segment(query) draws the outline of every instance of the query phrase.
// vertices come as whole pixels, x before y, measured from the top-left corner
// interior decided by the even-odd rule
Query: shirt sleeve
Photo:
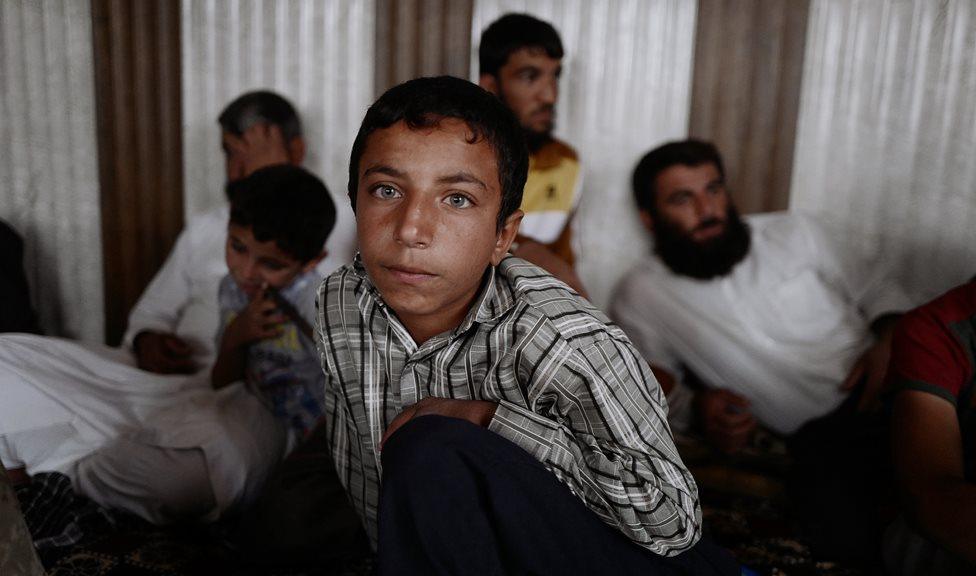
[[[677,453],[667,421],[667,410],[661,390],[647,364],[627,341],[609,338],[575,351],[563,340],[545,343],[536,338],[531,345],[547,352],[537,355],[528,389],[528,401],[535,411],[502,400],[488,428],[517,444],[541,461],[600,517],[636,543],[661,556],[675,555],[693,546],[701,536],[701,513],[696,484]]]
[[[668,420],[673,429],[681,434],[691,428],[693,391],[684,383],[684,371],[679,360],[672,350],[667,340],[660,332],[661,321],[649,312],[652,307],[647,305],[647,299],[652,293],[653,287],[644,282],[641,277],[627,277],[619,286],[612,299],[610,310],[610,316],[627,335],[647,363],[668,372],[674,378],[674,386],[667,396],[669,411]]]
[[[343,383],[340,371],[337,366],[335,343],[325,327],[327,314],[325,300],[327,286],[324,282],[318,289],[315,304],[315,339],[323,373],[324,411],[322,424],[325,428],[336,472],[347,494],[355,507],[372,542],[373,550],[377,545],[375,538],[378,531],[376,511],[368,506],[369,501],[378,502],[379,487],[367,481],[363,448],[349,404],[349,399],[343,392]]]
[[[903,390],[918,390],[936,395],[955,405],[964,384],[969,379],[970,363],[967,355],[947,326],[930,313],[930,307],[926,306],[912,312],[904,317],[896,328],[892,343],[891,360],[887,375],[887,387],[893,394]]]
[[[913,307],[909,298],[899,284],[892,279],[889,269],[880,262],[868,262],[849,247],[841,246],[822,224],[811,218],[803,216],[798,220],[805,231],[811,248],[815,252],[822,264],[824,272],[834,284],[844,288],[849,299],[857,305],[864,317],[870,322],[886,314],[903,312]]]
[[[147,287],[129,315],[127,328],[123,341],[126,347],[131,348],[135,337],[142,331],[156,331],[169,334],[175,330],[183,309],[190,298],[191,286],[186,272],[189,267],[192,253],[192,243],[188,229],[184,229],[162,267]]]

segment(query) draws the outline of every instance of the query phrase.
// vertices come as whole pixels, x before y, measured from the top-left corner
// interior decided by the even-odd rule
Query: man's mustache
[[[695,227],[694,232],[702,231],[717,225],[723,225],[724,221],[716,217],[712,217],[702,221],[699,225]]]

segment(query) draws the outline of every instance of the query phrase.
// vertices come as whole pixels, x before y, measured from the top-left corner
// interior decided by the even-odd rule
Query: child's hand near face
[[[216,390],[244,377],[245,355],[247,345],[263,339],[276,338],[283,333],[283,325],[289,318],[278,309],[274,300],[268,292],[268,288],[265,284],[251,301],[227,327],[224,332],[219,353],[211,374],[212,385]]]
[[[268,292],[266,285],[262,289],[226,328],[222,348],[231,347],[235,348],[245,346],[258,340],[276,338],[282,334],[282,324],[289,318],[277,309],[277,305]]]

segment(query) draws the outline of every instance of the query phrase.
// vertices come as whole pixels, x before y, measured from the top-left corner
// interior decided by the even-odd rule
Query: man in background
[[[227,272],[224,256],[224,245],[229,212],[225,204],[191,219],[178,238],[168,258],[130,313],[124,344],[133,350],[140,368],[157,373],[190,373],[209,367],[215,358],[214,339],[217,329],[218,308],[216,300],[219,281]],[[305,145],[300,118],[292,105],[280,95],[267,91],[256,91],[243,94],[228,105],[219,115],[227,181],[236,181],[263,167],[278,164],[302,165],[305,155]]]
[[[490,24],[482,34],[479,50],[480,74],[479,85],[499,97],[514,114],[522,127],[530,157],[529,173],[520,209],[525,213],[512,253],[542,267],[585,296],[585,291],[574,269],[572,222],[580,197],[580,163],[575,149],[552,136],[564,51],[559,35],[551,25],[526,14],[507,14]]]
[[[834,244],[831,237],[813,220],[787,212],[740,217],[725,186],[724,170],[719,152],[709,143],[690,140],[666,144],[646,154],[634,171],[633,188],[641,219],[655,241],[655,256],[642,261],[622,280],[612,301],[611,315],[633,340],[668,391],[673,425],[680,430],[694,417],[707,439],[721,450],[734,453],[747,444],[758,423],[784,436],[796,464],[794,494],[816,550],[839,559],[858,561],[878,550],[871,505],[883,491],[886,445],[879,414],[873,413],[887,365],[893,321],[899,312],[911,308],[906,296],[875,267]],[[695,394],[684,384],[691,374],[704,385]]]

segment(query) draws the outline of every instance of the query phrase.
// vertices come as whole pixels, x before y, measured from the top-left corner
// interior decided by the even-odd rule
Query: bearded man
[[[877,541],[870,502],[879,485],[871,479],[884,474],[886,449],[883,432],[874,413],[890,350],[891,329],[898,312],[911,308],[906,296],[876,267],[869,266],[841,247],[812,219],[787,212],[740,217],[727,191],[721,156],[711,143],[690,140],[662,145],[643,156],[633,174],[633,190],[642,221],[655,240],[655,256],[642,261],[619,283],[610,314],[633,340],[668,391],[672,426],[685,429],[692,420],[713,446],[732,453],[746,445],[759,423],[784,437],[796,462],[794,485],[815,546],[832,557],[871,562]],[[701,384],[697,392],[690,391],[689,379]],[[851,477],[864,467],[863,478],[851,482]]]

